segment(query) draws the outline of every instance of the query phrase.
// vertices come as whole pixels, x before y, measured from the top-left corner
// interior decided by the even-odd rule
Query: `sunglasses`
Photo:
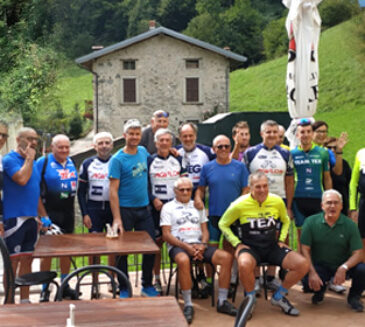
[[[306,118],[302,118],[302,120],[301,118],[297,125],[300,126],[307,126],[311,125],[311,121],[310,120]]]
[[[177,190],[180,192],[191,192],[192,190],[192,188],[178,188]]]
[[[336,149],[338,147],[334,146],[327,146],[328,149]]]
[[[157,118],[162,118],[163,117],[168,118],[169,117],[169,113],[167,112],[161,112],[155,115]]]
[[[326,134],[329,132],[326,130],[315,130],[316,133],[322,134]]]
[[[4,133],[0,133],[0,135],[2,138],[6,139],[10,136],[8,134]]]
[[[223,145],[219,145],[215,147],[220,150],[225,149],[229,149],[231,146],[227,144],[221,144]]]

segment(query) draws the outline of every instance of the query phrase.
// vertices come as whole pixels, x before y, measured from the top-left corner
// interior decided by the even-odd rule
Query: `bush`
[[[282,56],[288,52],[288,39],[287,32],[285,27],[285,23],[286,17],[281,18],[276,20],[271,21],[265,28],[263,32],[264,53],[267,59],[273,59]]]
[[[74,111],[70,118],[69,123],[69,131],[68,135],[70,138],[71,139],[78,139],[81,135],[83,131],[83,121],[80,112],[79,107],[80,106],[76,103],[74,107]]]
[[[319,10],[322,21],[322,28],[325,29],[331,27],[349,19],[353,16],[359,13],[359,5],[357,0],[327,0],[322,2],[319,6]]]

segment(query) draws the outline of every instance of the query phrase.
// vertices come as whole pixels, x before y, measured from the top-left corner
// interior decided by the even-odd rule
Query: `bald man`
[[[9,252],[13,270],[21,275],[31,272],[32,255],[37,237],[37,223],[36,219],[37,215],[45,213],[39,211],[40,195],[40,176],[34,162],[35,158],[38,141],[38,136],[35,130],[31,128],[22,128],[19,132],[16,138],[17,145],[16,150],[9,153],[3,158],[3,176],[4,180],[3,195],[3,200],[4,238]],[[29,302],[29,287],[21,287],[21,302],[25,303]]]
[[[73,162],[69,156],[70,150],[70,139],[66,135],[60,134],[53,137],[51,147],[53,152],[36,160],[38,171],[41,176],[42,192],[42,201],[51,221],[60,227],[63,233],[73,233],[75,216],[74,209],[74,203],[77,187],[77,170]],[[61,281],[65,278],[69,272],[70,268],[70,259],[67,257],[60,258],[61,272]],[[63,294],[64,298],[76,299],[76,291],[67,286]],[[49,270],[51,265],[51,258],[42,259],[41,266],[41,271]],[[41,302],[46,302],[49,298],[49,292],[44,285],[41,295]]]
[[[209,188],[209,220],[208,225],[210,238],[209,243],[213,246],[218,246],[221,233],[218,227],[218,221],[230,204],[232,202],[241,195],[248,191],[248,171],[245,164],[230,158],[231,146],[229,138],[224,135],[217,135],[213,141],[213,150],[217,157],[203,166],[200,177],[199,185],[195,195],[195,206],[201,211],[204,207],[204,198],[206,186]]]

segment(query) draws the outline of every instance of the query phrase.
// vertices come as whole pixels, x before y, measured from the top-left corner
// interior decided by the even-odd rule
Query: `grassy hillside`
[[[70,113],[77,102],[79,104],[82,111],[84,110],[84,100],[93,100],[93,90],[92,83],[93,75],[89,72],[81,68],[72,62],[65,65],[65,67],[61,75],[58,79],[57,88],[57,94],[61,100],[61,104],[65,111]]]
[[[357,23],[353,20],[334,27],[322,33],[319,46],[319,56],[320,74],[318,111],[315,118],[327,121],[330,126],[330,135],[338,136],[342,130],[349,133],[350,141],[345,150],[345,157],[352,164],[357,149],[365,146],[364,130],[365,126],[365,73],[364,66],[365,60],[364,56],[360,56],[360,45],[355,32]],[[287,111],[285,87],[285,81],[287,57],[284,56],[278,59],[253,67],[243,70],[237,70],[231,74],[230,91],[230,106],[232,111]],[[70,62],[59,79],[57,87],[64,109],[68,112],[72,109],[75,103],[79,103],[82,110],[84,109],[84,100],[92,100],[92,74]]]
[[[337,137],[341,131],[347,131],[351,140],[345,149],[345,158],[352,164],[357,149],[365,146],[364,128],[365,124],[365,81],[364,58],[360,54],[360,48],[356,33],[356,21],[352,20],[330,29],[321,34],[319,49],[319,64],[320,72],[318,109],[314,119],[325,120],[330,125],[329,134]],[[287,56],[244,70],[237,70],[231,74],[230,105],[232,111],[283,111],[287,110],[285,87],[285,80]]]

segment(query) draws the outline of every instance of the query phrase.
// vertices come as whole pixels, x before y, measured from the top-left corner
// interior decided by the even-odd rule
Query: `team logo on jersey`
[[[198,224],[199,220],[199,218],[195,216],[191,215],[193,214],[189,212],[186,212],[182,211],[182,213],[181,217],[176,220],[176,223],[179,225],[185,224],[188,220],[189,221],[193,224]]]
[[[147,171],[146,163],[144,163],[138,162],[137,165],[132,168],[132,176],[135,177],[141,177],[143,173]]]
[[[312,179],[308,178],[305,179],[305,184],[309,185],[312,184]]]
[[[251,229],[262,230],[271,228],[276,226],[276,221],[274,217],[272,216],[264,218],[262,218],[256,219],[258,218],[248,218],[249,224],[250,222],[250,227]]]
[[[187,166],[187,170],[189,174],[196,173],[200,173],[201,169],[201,165],[195,164],[197,165],[189,165]]]
[[[107,179],[108,175],[108,173],[99,172],[95,172],[91,175],[91,179],[93,179],[102,180]]]
[[[66,179],[76,178],[76,175],[75,171],[71,171],[68,169],[57,169],[58,175],[59,173],[60,180],[68,180]]]
[[[158,172],[154,174],[155,179],[156,178],[160,178],[173,177],[179,176],[180,172],[178,171],[167,171],[163,172]]]

